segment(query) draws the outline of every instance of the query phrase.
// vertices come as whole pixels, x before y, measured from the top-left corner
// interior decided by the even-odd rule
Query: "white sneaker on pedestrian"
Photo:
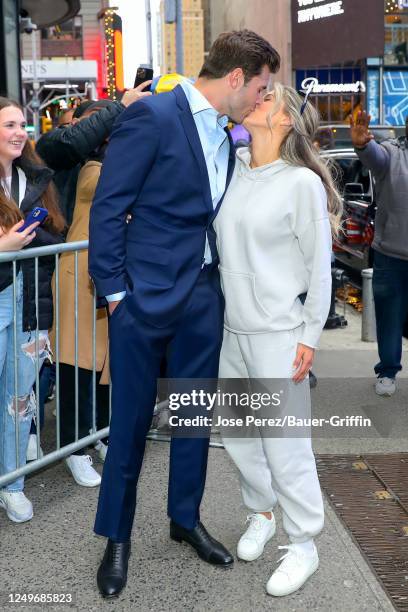
[[[32,504],[22,491],[8,491],[3,488],[0,492],[0,507],[5,509],[9,519],[17,523],[25,522],[31,520],[33,516],[33,508]]]
[[[35,434],[30,434],[27,448],[26,457],[26,461],[32,461],[37,459],[37,435]],[[38,458],[44,457],[43,456],[43,452],[41,448],[41,446],[39,450],[39,454]]]
[[[99,459],[103,462],[105,461],[107,452],[108,446],[105,444],[100,440],[94,445],[94,447],[97,452]]]
[[[305,552],[295,544],[291,544],[286,546],[279,546],[278,549],[287,549],[288,552],[278,561],[283,561],[272,575],[269,580],[266,587],[268,594],[275,596],[284,596],[292,593],[298,590],[318,568],[319,564],[318,554],[315,546],[313,543],[313,551],[310,553]]]
[[[375,391],[377,395],[382,396],[391,396],[395,393],[396,389],[396,384],[395,379],[387,377],[381,377],[376,380],[375,386]]]
[[[258,558],[262,553],[267,542],[274,536],[276,529],[276,522],[273,513],[271,519],[266,518],[263,514],[255,513],[247,516],[247,520],[250,523],[248,528],[245,533],[241,536],[237,546],[237,555],[241,560],[252,561]]]
[[[101,477],[97,471],[92,466],[92,458],[88,455],[71,455],[65,459],[65,463],[77,484],[87,487],[94,487],[99,485],[101,481]]]

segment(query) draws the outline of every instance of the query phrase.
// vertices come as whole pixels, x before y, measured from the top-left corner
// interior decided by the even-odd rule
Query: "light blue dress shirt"
[[[213,208],[215,208],[225,192],[229,155],[229,140],[224,129],[228,122],[227,116],[221,116],[202,94],[185,78],[180,84],[187,98],[199,136],[205,160],[210,184]],[[207,236],[203,258],[203,266],[212,262],[211,253]],[[105,297],[108,302],[121,300],[127,292],[120,292]]]
[[[217,111],[201,93],[201,92],[185,78],[180,84],[187,98],[199,136],[207,168],[211,192],[213,208],[215,209],[223,195],[225,190],[228,166],[229,148],[229,141],[226,133],[224,129],[227,126],[228,120],[227,116],[220,116]],[[208,239],[206,238],[205,250],[203,260],[203,264],[209,264],[212,260]]]

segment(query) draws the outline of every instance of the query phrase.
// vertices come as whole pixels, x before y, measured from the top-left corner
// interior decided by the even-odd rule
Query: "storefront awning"
[[[65,21],[75,16],[80,11],[80,0],[21,0],[21,8],[27,12],[33,23],[37,25],[39,28],[48,27]]]

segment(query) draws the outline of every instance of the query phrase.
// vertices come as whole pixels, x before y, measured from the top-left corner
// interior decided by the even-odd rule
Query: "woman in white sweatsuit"
[[[336,231],[341,211],[341,200],[333,184],[330,172],[314,147],[312,140],[318,125],[318,114],[312,105],[305,101],[291,88],[276,84],[273,91],[265,96],[263,103],[245,119],[244,125],[252,137],[251,147],[238,150],[234,175],[215,223],[222,285],[226,301],[224,337],[220,360],[220,378],[290,379],[303,386],[304,415],[310,407],[310,385],[301,382],[308,375],[318,341],[329,311],[331,291],[331,230]],[[251,511],[248,528],[238,543],[237,556],[247,562],[257,559],[275,532],[274,506],[278,501],[282,510],[284,528],[291,541],[282,562],[267,583],[267,593],[277,596],[293,593],[316,571],[319,561],[313,538],[322,530],[324,519],[323,503],[309,433],[299,437],[269,437],[247,433],[245,438],[223,436],[225,447],[239,470],[244,503]],[[305,292],[307,296],[304,305],[298,297]],[[291,406],[285,408],[291,414]]]

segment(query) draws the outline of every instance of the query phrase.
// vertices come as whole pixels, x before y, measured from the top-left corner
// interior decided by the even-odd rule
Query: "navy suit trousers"
[[[131,314],[127,297],[118,305],[110,319],[109,327],[110,343],[110,360],[112,384],[112,408],[108,452],[104,466],[94,531],[117,542],[124,542],[130,539],[136,504],[136,489],[144,455],[146,435],[151,424],[162,358],[167,357],[167,378],[216,378],[218,374],[219,356],[222,340],[224,303],[219,288],[218,277],[214,283],[215,270],[209,271],[205,268],[200,274],[178,321],[167,328],[157,328]],[[168,516],[178,524],[188,529],[194,529],[199,519],[199,508],[205,485],[209,438],[175,438],[171,440],[168,500]]]

